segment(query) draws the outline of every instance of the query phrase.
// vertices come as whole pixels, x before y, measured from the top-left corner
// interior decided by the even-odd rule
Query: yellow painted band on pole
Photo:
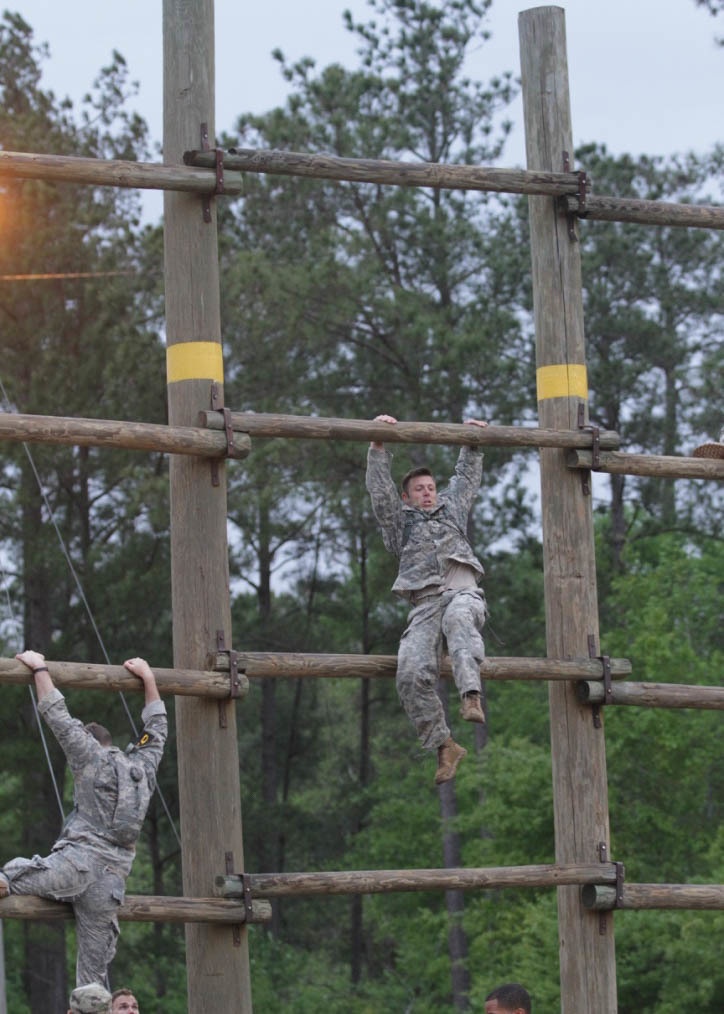
[[[167,347],[167,383],[173,383],[186,380],[202,379],[223,382],[223,365],[222,348],[220,342],[202,341],[178,342]]]
[[[559,364],[545,366],[538,368],[536,373],[537,385],[537,397],[539,402],[547,399],[563,397],[578,397],[584,400],[588,400],[587,372],[585,364]]]

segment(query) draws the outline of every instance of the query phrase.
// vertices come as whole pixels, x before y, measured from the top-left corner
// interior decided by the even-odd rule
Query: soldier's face
[[[112,1014],[139,1014],[139,1007],[135,997],[124,995],[116,998],[112,1006]]]
[[[424,510],[432,510],[436,505],[437,500],[436,485],[434,478],[428,475],[420,475],[410,479],[407,486],[407,491],[402,494],[403,501]]]

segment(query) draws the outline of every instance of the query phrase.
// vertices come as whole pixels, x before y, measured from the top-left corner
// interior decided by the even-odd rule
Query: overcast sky
[[[568,0],[559,5],[565,9],[574,142],[604,142],[612,153],[665,155],[692,150],[703,153],[722,140],[722,95],[724,91],[724,49],[715,45],[715,36],[724,34],[724,17],[713,18],[693,0]],[[320,68],[333,61],[356,67],[356,38],[343,27],[342,11],[350,7],[359,21],[373,16],[365,0],[306,0],[216,0],[216,132],[232,131],[237,115],[245,111],[263,112],[283,102],[288,89],[270,52],[279,46],[289,59],[311,56]],[[7,8],[18,11],[33,29],[36,41],[48,43],[51,55],[45,66],[43,85],[77,104],[116,49],[126,58],[131,77],[139,82],[140,92],[133,104],[148,123],[155,143],[162,137],[162,3],[151,0],[55,0],[18,0]],[[518,12],[538,5],[517,0],[493,0],[488,22],[493,37],[473,55],[469,72],[483,82],[506,69],[519,76]],[[516,129],[500,164],[513,167],[525,165],[520,99],[509,110]]]

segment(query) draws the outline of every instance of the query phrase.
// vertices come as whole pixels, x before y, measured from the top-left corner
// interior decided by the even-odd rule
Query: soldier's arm
[[[143,682],[145,699],[144,708],[142,712],[143,732],[137,744],[144,761],[155,769],[160,762],[167,737],[168,727],[165,705],[160,696],[153,671],[144,659],[137,657],[125,661],[123,665]]]
[[[161,701],[155,678],[155,675],[146,660],[139,657],[135,657],[124,662],[124,667],[128,669],[131,673],[140,678],[144,685],[145,701],[145,705],[149,705],[154,701]]]
[[[464,445],[461,449],[456,466],[454,475],[451,479],[448,489],[452,499],[451,505],[459,509],[458,523],[464,528],[476,494],[482,480],[483,464],[484,455],[480,446],[470,446]],[[488,423],[484,420],[466,419],[464,423],[481,427],[487,427]]]
[[[402,501],[392,478],[390,470],[391,455],[384,449],[380,450],[370,447],[368,451],[366,484],[371,500],[374,514],[387,550],[399,556],[401,549],[402,512]]]
[[[387,414],[380,414],[372,421],[379,422],[384,422],[390,425],[394,425],[398,422],[396,418]],[[373,450],[384,450],[384,446],[382,442],[378,441],[371,441],[370,446]]]
[[[55,688],[49,673],[44,655],[39,652],[32,650],[27,650],[21,653],[15,655],[16,659],[21,662],[29,668],[33,675],[38,701],[42,700],[50,694]]]
[[[90,757],[100,746],[80,721],[72,718],[68,711],[63,694],[55,687],[49,674],[44,656],[38,652],[29,650],[15,656],[28,667],[33,673],[38,700],[38,709],[58,741],[74,773],[85,765]]]

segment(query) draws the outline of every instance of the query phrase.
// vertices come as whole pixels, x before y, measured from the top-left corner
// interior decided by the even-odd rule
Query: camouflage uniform
[[[70,1014],[111,1014],[112,996],[104,987],[97,983],[77,987],[70,995]]]
[[[74,807],[48,857],[14,858],[1,869],[14,895],[34,895],[72,903],[75,913],[78,952],[76,971],[77,985],[105,982],[107,968],[114,956],[119,932],[117,911],[124,898],[126,880],[135,856],[135,845],[156,781],[156,774],[167,736],[166,710],[163,701],[153,701],[142,710],[143,732],[137,743],[130,745],[125,753],[116,747],[104,747],[68,711],[62,694],[56,687],[37,706],[62,747],[74,778]]]
[[[385,450],[369,449],[366,482],[385,547],[400,559],[399,570],[392,590],[413,604],[399,648],[396,680],[399,697],[425,748],[436,749],[451,735],[436,688],[444,636],[446,641],[458,694],[481,690],[479,665],[486,655],[481,631],[487,614],[483,592],[476,586],[484,571],[467,539],[466,532],[469,514],[482,477],[483,454],[476,448],[463,447],[448,487],[438,494],[436,507],[429,512],[403,502],[390,473],[391,455]]]

